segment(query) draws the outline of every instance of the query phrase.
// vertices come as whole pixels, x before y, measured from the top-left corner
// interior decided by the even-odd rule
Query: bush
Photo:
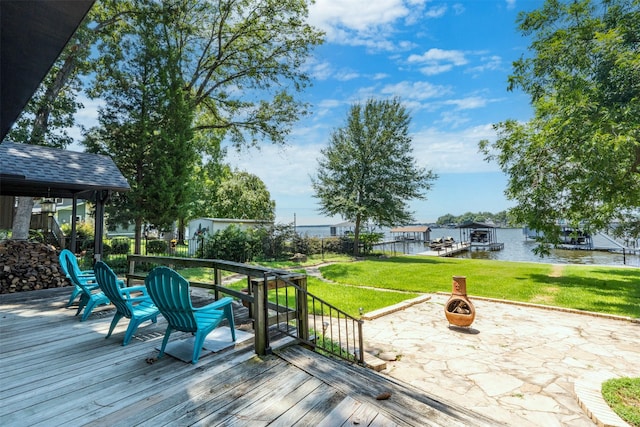
[[[259,253],[260,234],[253,230],[243,230],[239,227],[233,224],[223,230],[219,230],[205,240],[205,246],[202,251],[202,256],[205,258],[220,259],[237,262],[244,262],[252,260],[258,251]]]
[[[162,240],[148,240],[146,243],[146,249],[147,253],[156,254],[163,254],[168,252],[168,246],[166,241]]]
[[[264,258],[269,259],[280,259],[288,257],[293,253],[290,244],[295,237],[295,233],[292,225],[275,224],[269,227],[266,227],[256,230],[256,234],[260,236],[261,244],[261,253]]]
[[[131,240],[127,237],[117,237],[111,240],[112,254],[129,254],[131,245]]]

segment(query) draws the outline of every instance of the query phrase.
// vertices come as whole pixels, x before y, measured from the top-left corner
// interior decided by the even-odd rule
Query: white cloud
[[[460,110],[464,110],[480,108],[486,106],[488,102],[491,102],[487,98],[477,97],[470,97],[458,99],[454,99],[445,101],[445,104],[450,105],[454,105]]]
[[[405,100],[423,100],[440,97],[451,93],[451,89],[447,87],[439,85],[435,85],[428,82],[412,82],[404,81],[399,83],[386,85],[379,91],[383,94],[388,95],[397,96]]]
[[[425,14],[426,17],[431,18],[438,18],[443,17],[447,10],[447,4],[436,7],[433,7],[428,10]]]
[[[419,164],[438,173],[460,173],[493,172],[499,170],[495,165],[484,161],[483,155],[478,152],[478,142],[484,139],[495,140],[495,132],[490,124],[471,127],[453,132],[448,132],[435,128],[427,128],[413,134],[414,155]]]
[[[316,0],[315,3],[310,5],[310,19],[311,23],[326,31],[328,35],[337,27],[347,28],[352,30],[361,31],[366,31],[372,28],[391,23],[407,15],[408,11],[402,0]]]
[[[467,64],[468,61],[465,56],[464,52],[457,50],[445,50],[436,48],[432,48],[420,55],[416,54],[410,55],[407,60],[409,63],[416,64],[424,64],[424,66],[419,69],[424,75],[434,75],[449,71],[455,66],[459,66]]]
[[[497,55],[492,55],[490,56],[484,56],[479,59],[483,64],[465,70],[465,72],[470,73],[480,73],[488,71],[498,70],[502,68],[502,58]]]
[[[467,63],[464,52],[457,50],[445,50],[436,48],[432,48],[421,55],[412,54],[408,57],[408,62],[413,63],[419,63],[436,64],[442,62],[448,62],[454,65],[463,65]]]
[[[516,0],[506,0],[508,10],[509,9],[514,9],[516,5]]]
[[[407,50],[413,47],[413,43],[401,40],[391,40],[396,30],[396,24],[412,25],[421,21],[425,17],[424,8],[427,0],[316,0],[309,8],[309,22],[326,33],[326,38],[329,42],[354,46],[363,46],[370,50],[381,51]],[[440,8],[427,12],[435,16],[440,13]]]
[[[440,74],[448,71],[452,69],[454,67],[450,64],[444,64],[442,65],[434,65],[420,68],[420,71],[424,74],[428,76]]]
[[[360,77],[360,74],[356,72],[343,71],[341,72],[336,73],[335,78],[340,81],[347,81],[355,79]]]

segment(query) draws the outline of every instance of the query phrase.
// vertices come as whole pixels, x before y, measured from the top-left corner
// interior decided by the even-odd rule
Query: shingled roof
[[[94,191],[101,190],[124,191],[130,190],[129,184],[109,156],[63,150],[35,145],[4,142],[0,144],[0,195],[41,197],[45,196],[71,198],[75,194],[78,198],[91,199]]]

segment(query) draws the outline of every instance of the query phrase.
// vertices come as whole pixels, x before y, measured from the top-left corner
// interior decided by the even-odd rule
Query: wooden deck
[[[142,325],[128,347],[121,347],[126,322],[122,321],[110,339],[104,339],[113,313],[108,307],[98,310],[84,323],[74,316],[75,308],[64,308],[69,288],[0,296],[0,424],[4,426],[105,425],[112,426],[157,425],[326,426],[354,425],[365,426],[494,426],[499,424],[454,404],[447,404],[430,398],[423,392],[368,369],[333,360],[294,344],[277,348],[273,355],[256,357],[251,341],[220,352],[202,356],[196,366],[167,356],[154,361],[166,324],[161,318],[156,325],[150,323]],[[375,400],[384,392],[392,394],[388,400]],[[172,341],[181,337],[175,332]],[[247,329],[247,322],[239,328]]]

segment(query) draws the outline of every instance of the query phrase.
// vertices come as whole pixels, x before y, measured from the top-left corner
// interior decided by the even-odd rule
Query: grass
[[[626,377],[607,380],[602,386],[602,394],[605,400],[614,412],[633,427],[640,427],[640,378],[630,378]]]
[[[326,262],[349,262],[354,258],[343,254],[327,253],[323,255],[312,255],[308,256],[306,261],[301,263],[287,260],[281,261],[261,261],[253,263],[254,264],[275,269],[294,268],[314,266]]]
[[[640,318],[640,269],[629,268],[576,265],[563,265],[485,260],[405,256],[370,259],[354,263],[347,257],[324,258],[337,263],[320,267],[323,276],[336,283],[327,283],[312,277],[308,278],[308,288],[311,293],[357,317],[361,307],[368,312],[412,298],[420,294],[451,291],[452,275],[462,275],[467,277],[467,290],[469,295],[511,300]],[[207,269],[190,268],[179,271],[189,280],[211,281],[211,272]],[[301,263],[285,262],[259,263],[272,268],[301,267]],[[316,265],[321,261],[311,258],[303,266]],[[247,285],[243,278],[237,286],[241,289]]]
[[[419,293],[451,292],[452,275],[467,276],[467,291],[470,296],[480,296],[526,302],[640,318],[640,270],[631,268],[569,265],[558,266],[550,264],[467,259],[429,258],[410,256],[400,256],[386,259],[373,259],[356,263],[341,263],[320,267],[323,276],[333,281],[346,285],[365,286]]]
[[[396,304],[405,300],[417,297],[419,293],[398,292],[394,291],[384,292],[374,289],[368,289],[325,282],[310,275],[307,279],[307,289],[311,294],[336,307],[353,317],[359,318],[361,308],[365,313]],[[290,307],[295,307],[295,293],[291,289],[286,296],[284,289],[279,289],[277,295],[279,304],[286,304]],[[239,290],[246,288],[245,278],[226,286],[232,289]],[[314,308],[309,298],[309,311],[318,314],[322,314],[322,309],[318,303]],[[269,293],[269,300],[276,301],[276,291],[272,289]],[[325,305],[324,314],[329,315]]]

